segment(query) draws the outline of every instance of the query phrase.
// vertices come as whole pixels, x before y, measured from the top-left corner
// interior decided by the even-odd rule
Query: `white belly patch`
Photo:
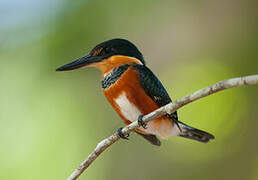
[[[142,114],[140,110],[133,104],[129,101],[127,97],[125,92],[122,92],[115,100],[116,104],[119,106],[120,112],[123,116],[126,119],[132,122],[138,120],[139,115],[141,115]],[[168,124],[164,121],[162,121],[159,125],[158,130],[157,128],[154,121],[150,121],[147,125],[147,129],[143,129],[142,127],[138,128],[141,130],[148,133],[157,135],[161,137],[162,138],[168,138],[169,136],[173,136],[178,135],[178,129],[175,125],[174,128],[171,123]]]
[[[128,120],[132,122],[137,120],[139,115],[141,115],[141,113],[137,107],[129,101],[127,97],[126,98],[126,93],[124,92],[120,95],[119,95],[117,99],[115,99],[116,104],[119,106],[121,114]]]

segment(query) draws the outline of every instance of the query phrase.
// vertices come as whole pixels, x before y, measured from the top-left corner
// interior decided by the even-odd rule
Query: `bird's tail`
[[[181,130],[179,134],[177,135],[179,136],[190,139],[196,140],[200,142],[206,143],[210,140],[216,138],[213,135],[198,129],[196,129],[185,124],[179,121],[178,120],[178,124]]]
[[[160,140],[154,135],[150,134],[146,135],[136,132],[137,133],[142,136],[142,137],[148,141],[152,144],[158,146],[162,145],[161,144]]]

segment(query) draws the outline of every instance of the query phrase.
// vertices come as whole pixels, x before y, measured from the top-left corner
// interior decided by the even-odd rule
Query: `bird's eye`
[[[109,53],[113,51],[112,50],[110,47],[106,47],[105,49],[105,53]]]
[[[114,48],[110,47],[103,47],[105,48],[100,48],[96,50],[91,54],[94,56],[103,56],[107,54],[109,54],[114,51]]]

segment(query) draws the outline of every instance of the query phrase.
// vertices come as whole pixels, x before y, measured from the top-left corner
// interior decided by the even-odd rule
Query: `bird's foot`
[[[128,135],[124,135],[122,131],[123,128],[122,127],[118,129],[117,132],[120,137],[120,138],[124,139],[129,140],[128,137],[129,137],[129,133]]]
[[[145,130],[147,127],[146,128],[147,124],[147,123],[142,120],[142,119],[144,115],[139,115],[138,119],[138,123],[141,128],[142,126]]]

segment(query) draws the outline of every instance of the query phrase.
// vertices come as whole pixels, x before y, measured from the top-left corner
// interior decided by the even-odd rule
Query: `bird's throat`
[[[115,55],[103,60],[103,61],[96,63],[95,63],[91,65],[101,70],[102,72],[102,76],[104,77],[108,74],[114,69],[120,66],[122,66],[128,64],[134,64],[132,63],[140,64],[142,65],[141,61],[136,58],[130,57],[129,56]]]

